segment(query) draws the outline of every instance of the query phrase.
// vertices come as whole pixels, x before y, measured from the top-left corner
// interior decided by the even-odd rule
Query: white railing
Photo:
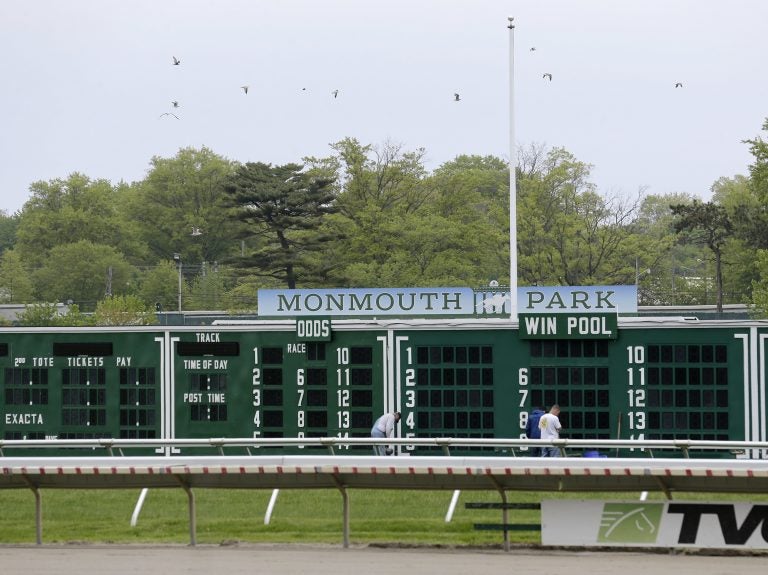
[[[768,493],[768,442],[683,440],[589,440],[575,439],[545,440],[450,438],[396,438],[388,439],[323,437],[315,438],[86,439],[0,440],[0,487],[30,489],[34,492],[37,542],[42,544],[42,488],[183,488],[188,495],[191,545],[196,543],[196,518],[194,488],[257,488],[261,489],[302,488],[337,488],[343,497],[343,547],[349,547],[349,488],[385,489],[496,490],[505,503],[507,491],[663,491],[669,498],[674,490],[731,493]],[[570,449],[601,450],[611,458],[568,457],[552,458],[527,457],[527,447],[556,446],[567,456]],[[348,446],[396,446],[396,457],[354,454],[341,455],[336,452]],[[327,448],[327,455],[287,455],[273,448],[302,448]],[[452,448],[494,448],[462,456],[451,455]],[[440,448],[444,455],[419,455],[416,447]],[[124,451],[133,449],[154,450],[154,455],[127,456]],[[671,451],[677,458],[653,458],[653,450]],[[35,456],[17,456],[18,450],[35,450]],[[630,456],[615,457],[619,450],[633,450]],[[727,452],[717,459],[707,458],[714,452]],[[231,451],[244,448],[248,454],[232,455]],[[82,450],[101,451],[84,457]],[[181,454],[181,450],[196,449],[193,454]],[[209,449],[218,454],[194,454]],[[505,530],[505,549],[510,542]],[[79,450],[64,456],[66,449]],[[503,522],[507,523],[505,508]]]
[[[332,453],[353,446],[368,446],[385,445],[399,448],[400,453],[406,454],[418,447],[440,449],[448,456],[451,448],[490,448],[505,455],[525,456],[529,448],[551,446],[558,447],[564,456],[575,450],[602,450],[606,456],[627,448],[637,457],[652,457],[656,450],[681,452],[684,457],[689,457],[692,451],[714,451],[727,452],[732,455],[753,458],[765,458],[768,451],[768,441],[724,441],[675,439],[671,440],[575,439],[541,440],[494,438],[461,438],[447,437],[425,438],[390,438],[386,439],[322,437],[314,438],[201,438],[135,439],[102,438],[86,439],[56,439],[0,440],[0,457],[5,456],[5,450],[29,449],[103,449],[112,454],[116,450],[122,455],[126,449],[154,449],[159,453],[184,448],[213,448],[222,453],[225,448],[245,448],[248,454],[255,455],[250,449],[269,448],[326,448]]]

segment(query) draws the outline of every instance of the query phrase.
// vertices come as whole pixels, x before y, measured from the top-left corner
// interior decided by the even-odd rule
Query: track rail
[[[546,458],[502,455],[482,457],[433,456],[289,455],[187,455],[124,456],[114,454],[130,448],[150,448],[170,453],[174,449],[206,447],[221,451],[226,448],[297,447],[324,447],[332,452],[347,445],[385,443],[401,448],[410,445],[441,447],[447,454],[453,446],[493,447],[514,452],[535,442],[528,440],[456,440],[451,438],[375,440],[364,438],[358,440],[333,438],[260,440],[211,438],[204,440],[74,440],[2,441],[0,447],[8,451],[14,448],[104,449],[102,456],[89,455],[16,457],[5,454],[0,458],[0,489],[31,489],[35,495],[37,543],[42,544],[42,489],[182,488],[188,494],[191,544],[196,544],[195,489],[338,489],[343,497],[344,546],[349,547],[349,489],[494,490],[505,500],[507,491],[564,492],[662,492],[670,499],[675,492],[768,493],[768,459],[714,459],[679,457],[680,452],[689,455],[697,450],[718,450],[744,455],[765,450],[768,444],[751,442],[560,440],[540,443],[557,445],[561,450],[630,447],[646,455],[637,458],[575,457]],[[678,458],[652,458],[652,448],[677,451]]]

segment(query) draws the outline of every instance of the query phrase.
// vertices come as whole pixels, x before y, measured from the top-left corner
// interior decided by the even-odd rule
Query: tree
[[[768,250],[756,250],[756,266],[759,272],[759,278],[752,281],[752,299],[755,315],[760,318],[768,317]]]
[[[79,307],[75,304],[68,307],[64,314],[60,314],[59,306],[55,303],[36,303],[25,306],[24,311],[18,314],[17,319],[19,325],[27,327],[54,327],[77,326],[85,326],[89,325],[89,319],[81,313]]]
[[[706,245],[713,253],[715,260],[715,274],[717,294],[717,311],[722,313],[723,301],[722,257],[724,246],[733,233],[733,226],[725,208],[712,202],[703,202],[695,200],[690,204],[679,204],[669,206],[673,213],[678,219],[675,223],[675,228],[678,233],[685,233],[687,239],[695,243]]]
[[[41,298],[47,301],[57,301],[61,302],[74,301],[80,304],[84,311],[94,310],[97,301],[108,295],[123,295],[130,291],[130,282],[133,277],[134,269],[114,247],[83,241],[54,247],[49,252],[41,268],[35,271],[34,275]]]
[[[92,318],[93,325],[102,326],[152,325],[156,324],[157,320],[154,309],[150,307],[138,297],[131,295],[115,296],[108,297],[98,302]]]
[[[744,142],[750,145],[750,152],[755,160],[749,167],[749,180],[748,184],[749,196],[735,209],[734,222],[739,237],[746,239],[748,244],[758,249],[768,249],[768,142],[759,137]],[[768,131],[768,119],[762,125],[762,131]]]
[[[640,203],[641,193],[635,201],[600,196],[589,179],[591,166],[577,161],[573,155],[559,147],[545,154],[535,147],[530,158],[523,156],[519,163],[518,180],[518,258],[520,283],[532,285],[593,285],[597,283],[633,283],[635,278],[635,255],[638,249],[632,239],[630,226],[636,216]]]
[[[224,274],[220,273],[218,265],[211,266],[204,262],[200,274],[195,277],[191,284],[188,305],[189,309],[206,310],[218,310],[230,308],[230,302],[227,293]]]
[[[361,145],[355,139],[346,139],[331,146],[338,155],[320,160],[309,158],[313,170],[337,177],[339,212],[324,219],[326,234],[336,238],[321,257],[323,280],[326,284],[351,286],[476,285],[508,271],[508,217],[505,206],[508,196],[507,166],[503,161],[493,157],[463,156],[445,164],[430,176],[423,165],[424,150],[409,151],[389,142],[378,147]]]
[[[239,260],[241,265],[249,268],[252,273],[277,279],[284,283],[290,289],[295,288],[298,280],[311,281],[311,259],[330,238],[318,234],[323,217],[336,211],[334,204],[335,196],[332,189],[333,180],[326,178],[313,178],[303,171],[303,166],[296,164],[287,164],[279,166],[258,162],[241,165],[223,189],[229,198],[229,205],[236,208],[232,217],[248,225],[247,236],[260,238],[264,243]]]
[[[139,276],[139,288],[137,292],[142,301],[146,304],[157,308],[159,303],[160,310],[170,311],[177,309],[178,297],[178,266],[173,260],[163,260],[147,269]],[[182,278],[182,296],[185,290],[185,283]]]
[[[701,247],[690,244],[685,245],[678,243],[674,224],[675,218],[670,208],[671,204],[690,203],[693,199],[690,195],[678,194],[646,195],[641,202],[636,217],[629,227],[631,235],[628,239],[631,244],[634,259],[626,262],[631,269],[625,270],[633,279],[627,278],[624,283],[638,283],[638,305],[678,305],[682,303],[681,295],[687,297],[682,288],[684,283],[676,277],[680,269],[692,268],[696,260],[702,258]]]
[[[33,300],[34,285],[32,281],[29,273],[23,264],[22,259],[16,250],[7,250],[0,257],[0,302],[5,303],[26,303]]]
[[[0,209],[0,255],[14,246],[16,239],[16,232],[18,227],[19,219],[18,213],[11,216],[7,215],[6,211]]]
[[[445,221],[434,221],[427,227],[446,227],[454,230],[456,246],[453,250],[443,251],[442,245],[435,245],[434,261],[445,269],[453,268],[457,271],[464,269],[464,273],[458,273],[453,277],[466,279],[464,285],[486,285],[491,279],[507,283],[509,275],[509,167],[507,162],[494,156],[474,156],[462,155],[441,165],[425,183],[435,190],[424,208],[429,218],[442,217]]]
[[[32,196],[26,203],[19,217],[17,233],[17,247],[26,264],[32,268],[40,266],[53,248],[68,243],[83,241],[114,247],[122,252],[129,243],[124,232],[116,208],[116,191],[107,180],[92,180],[83,174],[73,173],[66,180],[56,179],[46,182],[36,182],[31,185]]]
[[[749,178],[739,175],[730,178],[720,178],[712,185],[712,201],[725,209],[733,225],[733,234],[723,246],[723,291],[724,303],[742,303],[750,300],[752,282],[759,278],[755,250],[759,248],[759,240],[752,230],[745,228],[742,214],[753,214],[761,210],[760,202],[753,193]]]
[[[170,259],[175,253],[179,254],[183,262],[199,264],[204,261],[221,261],[239,251],[237,223],[227,213],[223,188],[224,184],[234,172],[235,164],[204,147],[200,149],[183,148],[172,158],[153,157],[150,163],[151,167],[145,179],[128,190],[125,209],[132,227],[145,239],[154,261]]]
[[[415,211],[429,199],[431,189],[419,186],[427,174],[423,164],[425,151],[422,147],[414,151],[404,151],[402,145],[387,141],[382,146],[362,145],[355,138],[346,138],[330,146],[338,155],[333,159],[321,161],[311,157],[304,160],[312,167],[316,169],[321,166],[327,170],[334,169],[334,173],[325,173],[326,177],[334,178],[343,191],[338,197],[338,207],[342,214],[353,220],[362,207],[373,205],[383,212],[396,206],[408,212]]]

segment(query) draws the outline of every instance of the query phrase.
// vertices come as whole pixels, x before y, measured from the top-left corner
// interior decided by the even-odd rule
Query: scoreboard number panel
[[[692,328],[688,329],[622,329],[617,340],[538,340],[530,342],[530,366],[523,369],[525,386],[529,388],[530,408],[535,406],[547,408],[556,402],[560,405],[565,437],[577,439],[652,439],[735,440],[761,437],[757,422],[752,434],[744,421],[761,417],[764,437],[765,405],[758,409],[753,400],[755,415],[752,419],[744,401],[759,374],[745,372],[744,367],[750,364],[749,339],[754,343],[759,339],[756,329],[752,333],[731,329]],[[622,450],[614,454],[631,456],[633,450]]]
[[[175,391],[174,429],[177,437],[251,437],[255,438],[368,437],[374,421],[383,407],[384,348],[376,332],[333,332],[332,336],[315,326],[318,337],[306,338],[312,328],[302,323],[302,331],[228,331],[173,334],[178,339],[174,361]],[[298,447],[288,451],[301,452],[304,448]],[[209,342],[197,341],[207,338],[214,340]],[[230,355],[221,355],[228,350]]]
[[[621,438],[656,439],[729,440],[746,436],[744,422],[750,418],[744,398],[749,396],[750,376],[743,368],[749,364],[743,341],[750,333],[736,330],[691,329],[687,330],[669,330],[651,337],[639,331],[624,331],[623,347],[615,351],[626,355],[612,375],[623,389],[624,397],[619,406],[623,413]]]
[[[580,439],[609,439],[616,422],[612,420],[611,414],[616,411],[612,403],[615,395],[611,387],[610,370],[611,362],[610,351],[613,344],[607,339],[596,340],[584,339],[548,340],[528,340],[530,364],[522,369],[526,378],[530,402],[528,406],[529,413],[535,406],[545,410],[557,403],[561,408],[560,420],[563,427],[562,437]]]
[[[466,331],[441,330],[437,331],[413,331],[407,334],[399,331],[397,337],[399,344],[399,380],[398,393],[401,416],[401,437],[436,437],[475,438],[518,437],[516,400],[510,375],[515,364],[525,361],[522,353],[523,345],[510,330]],[[419,454],[440,453],[439,448],[420,447]],[[455,448],[451,452],[462,453],[468,450]],[[413,452],[413,446],[406,446],[406,451]]]
[[[157,438],[161,436],[160,383],[160,354],[153,341],[156,334],[143,332],[117,333],[88,330],[46,332],[40,330],[33,332],[4,332],[0,346],[0,363],[2,367],[2,392],[0,399],[2,414],[2,438],[9,439]]]

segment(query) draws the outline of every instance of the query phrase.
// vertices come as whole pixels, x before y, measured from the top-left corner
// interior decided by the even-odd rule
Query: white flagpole
[[[518,280],[517,275],[518,269],[517,246],[517,218],[516,195],[516,169],[517,163],[515,139],[514,104],[514,17],[508,17],[509,41],[509,146],[510,158],[509,162],[510,182],[509,212],[510,270],[510,321],[517,321],[518,317],[517,286]]]

